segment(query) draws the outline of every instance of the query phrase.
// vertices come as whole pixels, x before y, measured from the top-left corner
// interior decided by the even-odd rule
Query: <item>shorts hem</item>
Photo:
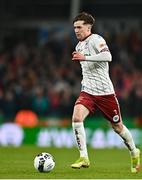
[[[75,105],[76,105],[80,104],[84,106],[89,110],[89,114],[93,114],[93,111],[89,108],[88,107],[85,103],[79,102],[75,103]]]

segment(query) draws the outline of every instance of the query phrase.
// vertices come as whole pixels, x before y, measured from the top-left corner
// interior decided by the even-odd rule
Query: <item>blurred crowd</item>
[[[80,91],[81,71],[79,63],[71,61],[71,54],[77,42],[73,30],[57,34],[57,30],[50,29],[47,34],[38,29],[31,30],[25,29],[15,29],[3,38],[0,47],[0,116],[4,118],[7,121],[13,121],[17,112],[22,109],[29,109],[37,113],[39,117],[51,116],[56,117],[71,117],[75,101],[78,96]],[[142,111],[141,109],[142,105],[142,42],[141,29],[129,29],[129,31],[123,32],[111,31],[97,32],[105,38],[108,44],[114,60],[110,64],[110,75],[113,82],[116,93],[120,103],[122,114],[125,117],[142,117]]]

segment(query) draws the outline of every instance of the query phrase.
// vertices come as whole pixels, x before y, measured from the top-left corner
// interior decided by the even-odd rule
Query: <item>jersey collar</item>
[[[83,39],[79,41],[81,42],[85,40],[90,36],[93,34],[91,33]]]

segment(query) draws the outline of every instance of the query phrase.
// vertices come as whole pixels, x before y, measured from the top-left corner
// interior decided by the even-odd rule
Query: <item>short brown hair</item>
[[[77,21],[84,21],[84,24],[91,24],[89,25],[93,26],[95,22],[95,18],[90,14],[86,12],[82,12],[76,16],[73,20],[73,23]]]

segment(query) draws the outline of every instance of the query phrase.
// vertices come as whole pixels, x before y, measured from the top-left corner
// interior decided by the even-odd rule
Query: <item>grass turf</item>
[[[74,162],[79,156],[78,152],[76,148],[71,149],[61,148],[42,148],[34,146],[22,146],[17,148],[9,147],[0,147],[0,178],[3,179],[142,179],[142,171],[136,174],[132,174],[130,171],[130,159],[129,154],[127,150],[113,149],[96,149],[88,148],[89,155],[91,163],[89,168],[78,169],[74,169],[70,168],[70,164]],[[33,160],[36,155],[41,152],[47,152],[51,153],[54,157],[56,164],[54,169],[49,173],[40,173],[34,169],[33,164]]]

